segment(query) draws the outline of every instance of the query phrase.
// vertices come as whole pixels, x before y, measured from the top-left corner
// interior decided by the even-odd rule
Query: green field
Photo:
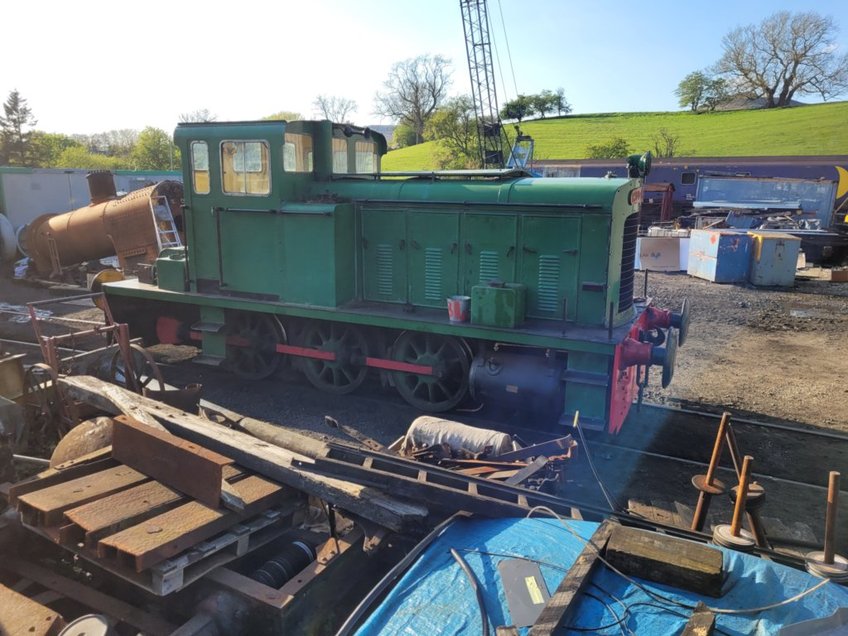
[[[653,138],[663,128],[680,138],[678,156],[760,156],[848,154],[848,102],[833,103],[764,110],[748,110],[695,114],[687,112],[641,113],[617,113],[570,116],[525,122],[522,129],[535,138],[535,159],[585,159],[587,146],[605,142],[617,136],[626,139],[633,153],[654,148]],[[392,171],[435,169],[432,141],[424,144],[392,151],[383,160],[383,170]]]

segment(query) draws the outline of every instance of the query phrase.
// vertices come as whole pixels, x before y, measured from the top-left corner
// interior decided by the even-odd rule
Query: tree
[[[727,80],[722,77],[713,77],[702,71],[694,71],[686,76],[678,85],[675,94],[679,99],[679,106],[684,107],[689,107],[692,112],[698,112],[703,109],[713,111],[718,105],[726,100],[728,96]]]
[[[500,115],[502,119],[514,119],[520,122],[527,117],[531,116],[536,113],[533,97],[519,94],[515,99],[506,102],[502,107]]]
[[[152,127],[146,127],[139,135],[132,153],[132,163],[134,168],[140,170],[168,170],[179,164],[179,155],[169,135],[163,130]]]
[[[658,133],[653,136],[654,154],[655,158],[670,158],[675,156],[679,149],[680,140],[679,136],[670,132],[665,128],[661,128]]]
[[[559,116],[570,113],[572,111],[572,107],[565,97],[564,93],[564,89],[560,86],[553,95],[553,106],[556,110]]]
[[[38,130],[32,132],[30,139],[30,153],[32,160],[32,165],[36,167],[74,167],[72,166],[65,166],[60,163],[60,159],[64,151],[73,148],[79,148],[85,150],[83,146],[71,137],[62,134],[52,133],[46,133]]]
[[[353,100],[336,96],[318,95],[313,103],[313,108],[324,118],[336,123],[349,123],[348,116],[357,109],[357,103]]]
[[[401,148],[411,146],[417,144],[417,135],[410,125],[405,123],[400,123],[395,126],[392,135],[392,146],[396,148]]]
[[[388,77],[384,82],[384,91],[375,94],[375,114],[393,118],[400,123],[408,124],[416,134],[416,143],[423,141],[425,125],[430,117],[446,98],[446,93],[451,81],[450,60],[440,55],[422,55],[393,64]]]
[[[546,89],[537,94],[530,96],[534,110],[541,118],[545,118],[545,116],[548,112],[552,112],[556,107],[556,102],[557,96],[551,91]]]
[[[843,93],[848,87],[848,53],[839,56],[836,38],[838,27],[831,17],[826,17],[812,11],[792,14],[781,10],[762,21],[759,25],[750,25],[737,28],[725,35],[722,41],[724,53],[716,65],[716,72],[725,77],[741,92],[756,98],[764,98],[766,108],[789,105],[795,95],[818,94],[825,100]]]
[[[179,119],[180,123],[198,123],[213,122],[217,120],[217,115],[205,108],[195,110],[180,114]]]
[[[630,151],[628,143],[623,137],[615,137],[605,142],[587,146],[585,153],[588,158],[596,159],[613,158],[620,158],[627,157]]]
[[[37,123],[26,100],[19,93],[16,89],[11,91],[3,107],[4,116],[0,116],[0,164],[24,166],[30,165],[30,154],[28,146],[32,131],[26,129],[34,127]]]
[[[62,151],[56,160],[55,167],[84,169],[95,170],[111,170],[129,168],[135,168],[136,166],[131,166],[127,160],[116,157],[111,157],[103,154],[91,152],[82,145],[75,145],[67,148]]]
[[[282,120],[287,122],[300,120],[304,119],[302,115],[294,111],[286,111],[284,110],[262,117],[263,120]]]
[[[722,77],[714,77],[708,83],[702,98],[703,105],[705,109],[711,112],[715,110],[717,106],[727,101],[729,97],[728,83],[726,79]]]
[[[426,139],[437,140],[436,161],[441,169],[450,168],[456,169],[480,167],[478,131],[473,102],[469,96],[460,96],[446,101],[444,105],[435,111],[426,125],[425,131]]]
[[[702,71],[694,71],[685,76],[678,85],[675,94],[678,98],[680,107],[689,107],[691,111],[696,112],[700,109],[707,86],[711,79],[707,74]]]

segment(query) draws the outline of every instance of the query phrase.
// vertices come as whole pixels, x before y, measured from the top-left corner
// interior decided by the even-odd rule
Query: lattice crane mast
[[[493,63],[487,5],[486,0],[460,0],[472,94],[479,135],[480,153],[484,167],[504,168],[504,147],[502,129],[499,113]]]

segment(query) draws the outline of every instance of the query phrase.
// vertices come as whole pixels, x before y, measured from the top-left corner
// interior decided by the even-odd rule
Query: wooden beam
[[[89,475],[66,481],[22,495],[17,499],[17,506],[25,523],[46,527],[61,523],[64,511],[149,480],[145,475],[127,466],[118,465]]]
[[[175,489],[211,507],[218,507],[221,497],[221,486],[223,475],[223,467],[233,463],[231,459],[166,432],[159,431],[125,416],[117,416],[114,421],[112,443],[114,458],[126,465],[136,469],[164,485]]]
[[[582,592],[599,562],[598,556],[603,551],[615,525],[612,521],[605,520],[596,530],[550,599],[529,632],[529,636],[549,636],[566,624],[574,609],[574,599]]]
[[[93,610],[115,618],[151,636],[166,636],[172,633],[176,627],[163,619],[78,582],[57,574],[47,569],[7,554],[0,562],[1,568],[32,580],[42,586],[55,591]]]
[[[61,615],[48,607],[19,593],[0,583],[0,634],[7,635],[55,636],[64,628],[66,624]]]
[[[170,432],[232,458],[236,463],[264,476],[335,504],[339,507],[397,532],[421,531],[428,514],[427,508],[419,504],[402,501],[381,491],[338,479],[314,475],[293,466],[293,460],[312,461],[309,457],[257,439],[250,435],[224,427],[113,385],[108,394],[102,389],[106,383],[90,376],[73,376],[60,379],[60,383],[70,396],[95,405],[108,413],[119,414],[128,403],[136,410],[140,410],[161,420]],[[120,395],[120,402],[112,402],[110,396]]]
[[[207,506],[197,501],[192,501],[100,540],[97,547],[97,553],[100,558],[117,557],[119,561],[129,562],[139,572],[167,559],[224,530],[244,517],[257,513],[292,496],[292,491],[260,477],[252,475],[232,485],[246,505],[243,515]]]
[[[16,505],[18,498],[25,494],[76,478],[92,474],[117,465],[117,462],[110,458],[100,460],[71,467],[65,470],[49,469],[14,484],[9,485],[7,493],[7,499],[10,506]]]

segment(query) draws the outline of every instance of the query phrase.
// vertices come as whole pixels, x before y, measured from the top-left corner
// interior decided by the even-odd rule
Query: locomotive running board
[[[593,508],[564,498],[461,473],[403,458],[333,442],[329,442],[326,456],[309,461],[294,461],[293,465],[302,470],[340,478],[419,501],[424,500],[430,506],[443,508],[454,511],[461,510],[486,516],[524,516],[535,506],[545,506],[560,514],[571,516],[576,508]]]
[[[430,376],[435,375],[433,366],[415,364],[396,360],[372,357],[366,357],[363,362],[364,366],[384,370]],[[328,361],[334,361],[338,358],[335,353],[311,347],[307,347],[285,344],[276,344],[275,349],[278,354]],[[217,333],[221,329],[202,329],[198,326],[194,326],[189,334],[191,340],[202,342],[204,332]],[[227,336],[226,341],[227,346],[250,347],[250,340],[237,336]]]

